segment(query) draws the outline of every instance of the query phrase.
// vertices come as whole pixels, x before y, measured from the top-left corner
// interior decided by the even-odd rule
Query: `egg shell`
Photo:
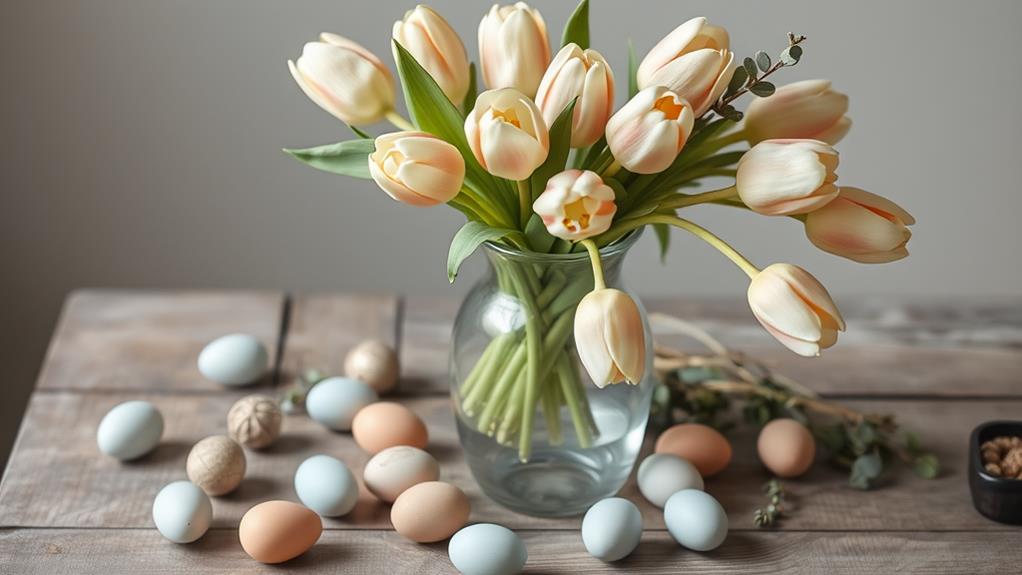
[[[227,421],[228,430],[230,437],[243,446],[254,449],[258,449],[266,447],[274,442],[280,434],[283,416],[279,405],[273,398],[263,395],[251,395],[243,398],[234,403],[228,412]]]
[[[258,562],[269,564],[280,563],[301,555],[317,542],[322,532],[322,521],[315,512],[302,505],[289,501],[275,500],[261,503],[248,510],[242,518],[238,530],[240,542],[246,553]]]
[[[417,484],[404,491],[395,501],[391,510],[391,522],[397,532],[410,540],[421,543],[435,542],[448,538],[464,526],[468,519],[470,511],[470,505],[467,497],[459,488],[447,483],[435,481]]]
[[[256,337],[246,334],[231,334],[215,339],[204,347],[198,358],[198,369],[208,379],[227,386],[239,386],[253,383],[263,375],[267,369],[268,355],[266,348]]]
[[[812,434],[804,425],[790,418],[774,419],[766,424],[760,432],[757,442],[757,452],[762,463],[777,476],[784,478],[792,478],[804,474],[813,464],[816,448]]]
[[[208,530],[212,520],[212,507],[209,497],[197,486],[187,481],[177,481],[164,486],[154,499],[152,511],[153,519],[159,532],[167,539],[176,543],[189,543],[198,539]]]
[[[186,461],[186,472],[190,480],[209,495],[216,496],[227,494],[237,488],[244,476],[246,469],[246,459],[243,449],[233,440],[226,436],[210,436],[196,443],[190,451]]]
[[[363,382],[345,377],[333,377],[321,381],[312,387],[306,397],[305,406],[309,416],[326,427],[338,431],[348,431],[352,429],[353,421],[357,413],[365,407],[377,401],[378,397],[375,391]]]
[[[365,382],[379,394],[386,393],[394,388],[398,381],[400,369],[398,357],[394,349],[380,341],[374,340],[369,340],[358,345],[347,354],[344,364],[345,376]]]
[[[150,403],[145,401],[136,400],[122,403],[111,409],[102,419],[97,430],[97,443],[100,450],[104,453],[123,461],[137,458],[151,451],[159,444],[164,428],[164,420],[158,409]]]
[[[595,557],[607,562],[616,561],[630,555],[638,544],[642,533],[642,516],[635,504],[626,499],[614,497],[601,500],[589,508],[582,521],[581,532],[582,541],[588,552]]]
[[[527,560],[527,550],[520,537],[512,531],[500,525],[484,523],[464,527],[451,538],[448,548],[449,557],[454,567],[464,575],[514,575],[521,571]]]
[[[687,548],[697,551],[709,551],[718,547],[725,540],[728,530],[728,518],[725,511],[716,499],[702,490],[688,489],[673,494],[664,506],[664,518],[668,531],[677,542]]]
[[[428,442],[428,433],[425,425],[417,415],[405,406],[391,402],[379,402],[368,406],[357,413],[352,424],[352,431],[355,441],[362,449],[371,454],[376,454],[389,447],[405,445],[424,449]]]
[[[671,453],[689,461],[696,467],[703,478],[711,477],[724,470],[730,462],[732,455],[732,448],[727,439],[715,429],[701,424],[688,423],[673,426],[663,432],[656,441],[654,452],[659,453]]]
[[[439,477],[439,464],[429,453],[415,447],[401,445],[387,448],[374,455],[366,464],[363,473],[363,481],[369,491],[382,501],[393,502],[403,492],[414,485],[429,481],[436,481]]]
[[[333,457],[321,454],[310,457],[303,461],[295,472],[294,483],[296,494],[302,503],[320,515],[326,517],[336,517],[345,515],[353,509],[358,500],[358,486],[354,476],[343,462]]]
[[[668,498],[676,492],[686,489],[696,489],[701,490],[705,487],[703,480],[696,467],[688,461],[671,453],[654,453],[645,458],[639,466],[637,474],[637,481],[640,492],[649,502],[658,507],[663,508]]]

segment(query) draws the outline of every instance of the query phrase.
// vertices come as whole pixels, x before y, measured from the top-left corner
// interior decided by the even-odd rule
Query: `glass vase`
[[[587,253],[545,254],[518,251],[499,244],[485,243],[483,249],[489,262],[488,274],[473,287],[461,305],[454,326],[450,363],[453,399],[459,436],[470,469],[485,494],[512,510],[536,516],[577,516],[598,500],[616,494],[628,478],[642,443],[654,386],[652,340],[642,303],[632,294],[642,314],[645,333],[645,377],[637,384],[620,383],[600,389],[592,382],[579,361],[573,336],[574,312],[580,300],[593,289],[593,274]],[[606,286],[626,291],[621,282],[622,262],[639,235],[635,233],[601,250]],[[529,350],[535,350],[539,376],[530,386]]]

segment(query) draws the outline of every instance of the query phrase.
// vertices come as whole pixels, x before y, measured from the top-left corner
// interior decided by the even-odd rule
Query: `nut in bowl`
[[[1015,458],[1022,456],[1022,421],[1011,421],[1001,420],[983,423],[976,427],[971,434],[969,452],[969,484],[974,507],[983,515],[995,521],[1012,524],[1022,524],[1022,482],[1017,471],[1009,476],[1005,473],[1015,468]]]

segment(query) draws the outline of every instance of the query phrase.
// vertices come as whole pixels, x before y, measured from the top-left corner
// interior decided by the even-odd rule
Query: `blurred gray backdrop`
[[[287,290],[463,293],[480,269],[478,260],[453,288],[445,278],[446,249],[460,218],[447,208],[417,209],[394,203],[370,183],[333,176],[304,167],[280,153],[280,147],[314,145],[350,138],[346,129],[306,99],[289,76],[285,63],[322,30],[353,37],[389,62],[390,25],[413,3],[372,1],[132,0],[7,0],[0,7],[0,62],[5,81],[0,92],[0,263],[0,356],[4,378],[0,401],[0,459],[3,463],[65,293],[80,286],[274,288]],[[788,261],[803,264],[840,295],[994,296],[1022,294],[1022,271],[1019,264],[1022,162],[1018,150],[1022,77],[1018,72],[1022,1],[973,1],[745,2],[714,0],[630,2],[592,1],[593,45],[607,57],[625,88],[626,39],[632,38],[640,56],[675,25],[700,14],[729,29],[735,52],[742,57],[762,48],[776,55],[789,31],[807,35],[806,55],[798,67],[780,72],[779,83],[824,76],[852,96],[853,131],[842,143],[841,181],[889,196],[918,217],[909,259],[886,266],[859,265],[815,251],[796,222],[710,207],[694,212],[696,219],[730,239],[756,262]],[[668,263],[661,265],[650,233],[626,266],[630,285],[645,294],[702,295],[743,293],[745,278],[711,249],[677,230]],[[436,0],[430,3],[450,20],[475,55],[477,23],[490,3]],[[574,1],[538,2],[556,43]]]

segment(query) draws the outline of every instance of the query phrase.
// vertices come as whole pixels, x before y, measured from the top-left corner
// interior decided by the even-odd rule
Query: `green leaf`
[[[738,91],[744,87],[749,77],[747,72],[744,67],[737,67],[730,81],[726,93],[732,94]]]
[[[533,213],[527,223],[525,228],[524,233],[531,249],[536,252],[549,253],[552,246],[556,242],[557,238],[548,233],[541,219],[537,214]]]
[[[752,58],[746,57],[743,62],[744,69],[745,69],[749,77],[753,79],[757,78],[757,67],[755,62]]]
[[[921,443],[917,434],[913,432],[905,432],[905,438],[906,448],[909,453],[913,455],[917,455],[922,453]]]
[[[653,228],[658,242],[660,253],[661,263],[665,265],[667,254],[669,249],[671,228],[666,224],[653,224]]]
[[[859,456],[853,463],[849,480],[850,485],[858,489],[869,489],[880,475],[883,470],[883,461],[878,451],[874,450],[872,452]]]
[[[549,150],[546,160],[535,170],[530,179],[534,198],[545,189],[548,179],[564,170],[570,150],[570,146],[573,111],[578,99],[573,99],[561,112],[554,121],[549,130]]]
[[[762,72],[767,72],[771,65],[771,60],[769,56],[766,52],[762,51],[758,51],[755,55],[755,59],[757,64],[759,68]]]
[[[466,116],[473,110],[477,96],[478,90],[476,65],[473,61],[469,67],[469,86],[462,104],[461,108],[464,116]]]
[[[932,454],[924,454],[915,458],[912,463],[912,470],[919,476],[926,479],[935,479],[939,473],[939,463],[937,457]]]
[[[589,19],[589,5],[588,0],[582,0],[569,18],[566,24],[563,32],[561,45],[562,47],[571,43],[577,44],[583,50],[590,48]]]
[[[793,66],[799,62],[802,56],[803,52],[802,48],[796,44],[783,50],[780,55],[779,58],[783,65],[788,66]]]
[[[452,240],[449,251],[447,266],[449,281],[453,283],[462,264],[483,242],[499,240],[515,231],[503,228],[495,228],[478,221],[469,221],[458,231]]]
[[[775,91],[775,85],[766,81],[761,81],[750,86],[749,91],[755,95],[761,97],[770,97]]]
[[[352,125],[346,124],[349,129],[358,137],[364,139],[374,139],[373,137],[359,128]]]
[[[283,151],[300,161],[315,168],[329,172],[358,178],[371,179],[368,164],[368,157],[375,149],[374,141],[370,139],[359,139],[304,149],[284,149]]]
[[[637,72],[638,64],[632,41],[629,38],[628,43],[628,96],[630,100],[632,98],[637,94],[639,90],[637,82]]]

